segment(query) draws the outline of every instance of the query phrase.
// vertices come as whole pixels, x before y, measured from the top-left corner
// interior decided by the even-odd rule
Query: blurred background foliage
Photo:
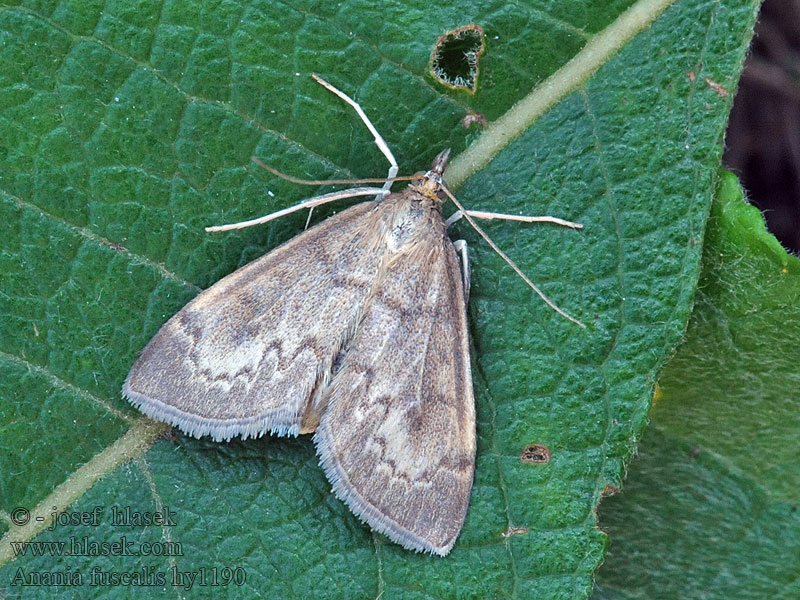
[[[750,201],[764,213],[769,229],[787,249],[796,254],[800,251],[800,0],[766,0],[762,6],[750,54],[747,58],[729,122],[723,163],[738,175]]]

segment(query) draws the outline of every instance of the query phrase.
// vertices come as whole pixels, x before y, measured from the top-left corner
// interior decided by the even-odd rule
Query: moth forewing
[[[369,525],[409,549],[428,551],[444,556],[450,551],[464,523],[472,485],[475,459],[475,422],[464,289],[456,252],[446,234],[439,203],[412,188],[402,194],[388,196],[384,202],[394,221],[394,230],[381,233],[391,240],[374,291],[366,302],[360,324],[339,369],[327,391],[328,400],[315,439],[322,464],[337,496]]]
[[[345,333],[354,329],[377,270],[370,241],[363,233],[374,225],[373,202],[365,202],[341,212],[226,277],[198,295],[164,325],[143,350],[123,385],[123,394],[147,415],[177,426],[192,436],[210,435],[218,440],[235,436],[254,437],[269,433],[297,435],[309,402],[346,343]]]

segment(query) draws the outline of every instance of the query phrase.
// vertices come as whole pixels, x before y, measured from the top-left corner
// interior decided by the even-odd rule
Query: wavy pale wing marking
[[[370,233],[375,231],[373,202],[365,202],[339,213],[215,283],[173,316],[145,347],[126,380],[122,393],[150,417],[168,422],[195,436],[210,434],[216,439],[229,439],[234,435],[258,436],[268,431],[282,435],[298,433],[311,396],[325,386],[340,349],[352,333],[377,269]]]
[[[328,407],[314,436],[321,462],[336,493],[364,522],[407,548],[444,555],[449,552],[463,525],[473,480],[475,453],[475,420],[463,286],[455,252],[449,240],[439,238],[394,261],[381,271],[355,336],[329,389]]]

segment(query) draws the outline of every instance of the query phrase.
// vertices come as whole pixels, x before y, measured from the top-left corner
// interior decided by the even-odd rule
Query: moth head
[[[440,191],[444,185],[442,175],[447,165],[451,149],[448,148],[438,154],[434,160],[430,169],[425,174],[421,176],[421,182],[416,185],[417,189],[424,194],[436,200],[444,200],[444,194]]]

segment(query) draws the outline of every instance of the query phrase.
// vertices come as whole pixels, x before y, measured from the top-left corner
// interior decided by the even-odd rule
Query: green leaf
[[[735,176],[724,173],[710,219],[696,304],[685,339],[658,381],[662,392],[652,411],[652,424],[644,437],[622,495],[603,504],[600,524],[610,532],[612,541],[608,557],[599,573],[597,598],[796,598],[800,573],[800,529],[797,512],[800,484],[797,435],[800,430],[800,400],[798,396],[797,341],[800,337],[800,260],[787,254],[766,230],[758,210],[744,201]]]
[[[0,514],[5,535],[0,544],[0,591],[50,597],[52,585],[21,587],[14,579],[55,571],[81,574],[81,584],[58,590],[80,597],[177,594],[337,598],[586,598],[607,542],[597,527],[595,508],[605,490],[618,486],[644,427],[656,372],[677,345],[688,321],[725,122],[751,33],[758,2],[642,1],[436,6],[426,3],[271,3],[33,2],[0,9],[0,210],[1,216],[0,381]],[[556,303],[588,324],[585,331],[553,312],[461,221],[452,233],[470,242],[473,284],[470,303],[479,443],[476,478],[467,524],[448,558],[415,555],[373,533],[332,496],[309,439],[268,438],[220,444],[177,436],[156,440],[161,431],[120,398],[119,389],[138,352],[165,321],[201,289],[302,230],[305,214],[228,235],[206,234],[202,226],[242,220],[290,205],[313,193],[265,173],[250,162],[252,153],[289,174],[311,178],[382,175],[388,167],[352,110],[312,81],[314,71],[356,98],[390,144],[405,174],[421,170],[446,146],[457,156],[444,176],[469,208],[521,214],[550,214],[584,223],[584,231],[504,222],[486,223],[489,234]],[[428,71],[429,56],[439,36],[468,23],[480,24],[486,35],[475,96],[439,85]],[[69,541],[100,541],[180,543],[180,555],[97,556],[15,555],[10,541]],[[110,524],[112,508],[175,511],[175,525],[122,528]],[[45,532],[52,509],[84,512],[104,508],[97,526],[73,523]],[[217,583],[180,588],[172,573],[202,570]],[[520,456],[531,443],[548,447],[547,464],[524,463]],[[468,113],[483,113],[491,123],[485,130],[460,124]],[[11,524],[19,506],[32,511],[28,525]],[[222,577],[246,574],[241,586]],[[314,214],[321,219],[343,204]]]

